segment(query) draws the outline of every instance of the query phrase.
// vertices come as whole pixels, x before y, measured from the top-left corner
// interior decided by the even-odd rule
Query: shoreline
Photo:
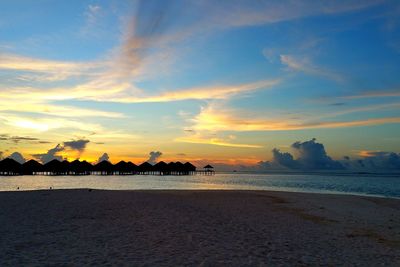
[[[93,265],[208,266],[248,266],[293,265],[297,266],[314,265],[377,265],[396,266],[400,265],[400,200],[359,196],[252,190],[114,190],[59,189],[55,190],[14,191],[0,192],[0,236],[0,265]]]
[[[400,197],[388,196],[376,194],[366,194],[349,192],[331,191],[325,191],[327,192],[319,191],[312,192],[310,191],[295,191],[275,190],[265,189],[267,190],[259,189],[230,189],[232,188],[224,189],[110,189],[88,188],[54,188],[50,189],[44,188],[42,189],[28,189],[4,190],[4,191],[0,189],[0,193],[22,192],[51,191],[68,191],[83,190],[102,191],[133,192],[150,192],[154,191],[163,192],[163,191],[170,192],[188,191],[197,192],[223,192],[228,191],[237,192],[256,192],[273,193],[277,192],[280,193],[284,193],[307,194],[345,196],[363,197],[370,198],[388,199],[399,200],[400,202]]]

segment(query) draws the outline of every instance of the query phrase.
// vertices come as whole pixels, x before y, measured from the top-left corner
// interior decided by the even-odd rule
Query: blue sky
[[[27,159],[70,140],[90,140],[84,150],[64,149],[63,156],[71,159],[77,157],[94,161],[106,151],[114,162],[122,158],[138,162],[144,160],[150,151],[161,150],[165,159],[175,160],[184,158],[189,160],[251,165],[259,161],[273,160],[272,149],[277,147],[282,151],[292,151],[290,144],[315,138],[322,143],[330,156],[337,159],[347,156],[361,158],[374,152],[400,152],[400,112],[400,29],[400,4],[396,1],[240,1],[151,1],[1,1],[0,6],[0,128],[4,140],[0,141],[0,150],[6,155],[19,150]],[[25,137],[16,142],[14,136]]]

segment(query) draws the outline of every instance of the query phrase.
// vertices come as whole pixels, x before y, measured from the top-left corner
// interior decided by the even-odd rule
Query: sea
[[[254,173],[233,173],[215,173],[215,175],[170,176],[148,175],[106,176],[98,176],[94,175],[82,176],[0,176],[0,191],[42,190],[45,189],[71,189],[84,188],[114,190],[170,190],[174,189],[181,190],[261,190],[297,192],[319,193],[336,194],[347,194],[380,197],[396,198],[400,198],[400,174],[317,174],[313,173],[307,174],[276,174]]]

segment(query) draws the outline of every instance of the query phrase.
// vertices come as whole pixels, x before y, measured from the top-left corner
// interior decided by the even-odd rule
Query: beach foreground
[[[180,266],[184,265],[207,266],[232,266],[321,265],[400,266],[400,200],[356,196],[257,191],[109,191],[80,189],[82,190],[58,190],[14,192],[0,192],[0,266],[47,265],[111,265]]]

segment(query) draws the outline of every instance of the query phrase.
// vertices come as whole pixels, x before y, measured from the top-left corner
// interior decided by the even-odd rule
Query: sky
[[[370,160],[372,167],[383,162],[390,163],[400,169],[400,3],[396,1],[372,0],[316,1],[235,0],[229,1],[193,0],[101,1],[5,0],[0,2],[0,157],[15,155],[45,161],[53,158],[73,160],[77,158],[94,162],[104,156],[113,162],[128,160],[138,163],[148,160],[191,161],[197,164],[212,163],[218,166],[264,167],[277,166],[296,169],[322,167],[326,169],[356,165],[360,167]]]

